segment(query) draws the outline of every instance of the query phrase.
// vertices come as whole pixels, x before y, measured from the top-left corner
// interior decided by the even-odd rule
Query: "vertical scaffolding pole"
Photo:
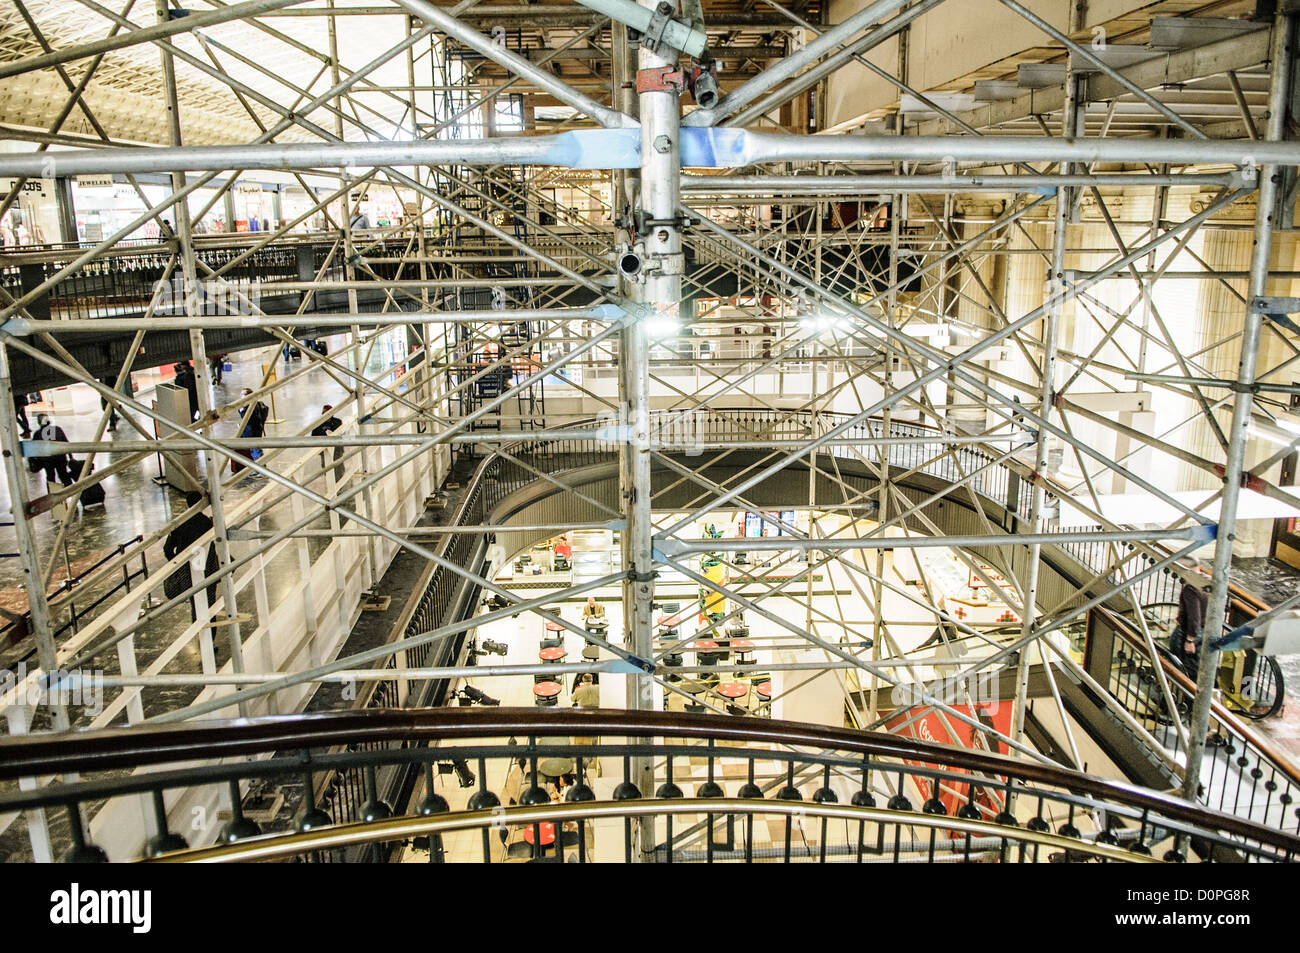
[[[1055,399],[1055,377],[1057,341],[1065,296],[1065,261],[1073,196],[1070,187],[1060,187],[1056,196],[1051,272],[1048,280],[1049,306],[1044,320],[1043,351],[1040,372],[1042,392],[1038,415],[1046,421],[1050,421]],[[1042,534],[1046,494],[1043,481],[1047,465],[1047,434],[1040,428],[1035,453],[1034,483],[1030,514],[1031,534]],[[1042,544],[1036,543],[1029,547],[1023,601],[1022,638],[1027,638],[1034,628]],[[1062,136],[1069,140],[1081,137],[1084,131],[1077,78],[1071,65],[1067,65],[1065,102],[1062,117]],[[1030,646],[1026,644],[1020,651],[1017,666],[1014,716],[1011,736],[1018,742],[1023,739],[1025,716],[1028,705],[1028,685]],[[1066,174],[1073,170],[1073,165],[1068,163],[1061,168]],[[1049,664],[1045,653],[1039,653],[1045,667]]]
[[[1241,336],[1241,352],[1228,445],[1220,517],[1213,558],[1213,578],[1203,631],[1196,693],[1189,730],[1188,751],[1182,793],[1186,799],[1196,801],[1220,654],[1210,643],[1221,635],[1224,624],[1237,511],[1248,439],[1247,428],[1255,401],[1251,389],[1255,383],[1263,315],[1256,301],[1267,294],[1272,232],[1278,204],[1280,171],[1277,165],[1262,165],[1260,174],[1246,316]],[[1294,18],[1288,14],[1276,16],[1270,50],[1271,72],[1266,140],[1277,141],[1284,137],[1291,71],[1293,66]]]
[[[173,207],[180,246],[184,293],[184,307],[188,319],[201,318],[202,311],[188,200],[183,199]],[[221,476],[224,460],[210,450],[204,453],[209,499],[212,513],[214,541],[219,566],[223,568],[232,562],[221,490]],[[199,411],[205,435],[210,436],[213,406],[211,374],[202,329],[192,328],[189,333],[194,372],[198,378]],[[227,572],[220,578],[225,618],[224,629],[229,639],[231,666],[237,674],[245,671],[240,627],[237,621],[237,601],[233,574]],[[162,65],[170,143],[174,148],[183,145],[173,55],[165,46],[160,53]],[[173,192],[181,192],[186,186],[186,172],[174,172],[171,177]],[[158,0],[156,9],[159,22],[166,22],[169,15],[166,0]],[[248,714],[245,702],[239,704],[239,714],[245,718]]]
[[[653,315],[667,324],[679,321],[683,262],[681,232],[678,223],[680,196],[679,130],[680,118],[679,87],[670,76],[677,67],[675,53],[668,57],[642,47],[639,51],[637,82],[642,148],[639,216],[633,216],[643,259],[643,313],[625,326],[622,339],[627,436],[625,451],[623,498],[626,520],[624,555],[627,581],[623,595],[627,644],[640,659],[652,658],[654,580],[652,544],[650,418],[648,316]],[[637,675],[627,707],[639,710],[653,709],[655,682],[649,674]],[[637,760],[637,783],[645,796],[653,795],[651,765],[648,759]],[[653,819],[647,819],[641,829],[641,859],[653,859]],[[641,0],[643,5],[655,8],[655,0]]]
[[[36,645],[38,661],[43,672],[52,673],[57,669],[57,653],[39,553],[27,512],[28,491],[14,406],[12,383],[7,348],[0,347],[0,444],[3,448],[4,469],[10,497],[23,588],[27,596],[30,632]],[[56,730],[65,730],[70,726],[66,710],[62,705],[50,704]]]

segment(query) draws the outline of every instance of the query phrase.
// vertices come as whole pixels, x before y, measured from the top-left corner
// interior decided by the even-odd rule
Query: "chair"
[[[504,860],[507,862],[531,862],[535,857],[535,851],[533,846],[522,840],[507,845]]]

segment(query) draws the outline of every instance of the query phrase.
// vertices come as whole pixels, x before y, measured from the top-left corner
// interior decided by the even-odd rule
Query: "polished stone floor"
[[[67,575],[79,576],[120,545],[158,530],[184,508],[182,493],[154,481],[161,471],[157,456],[102,481],[106,494],[105,506],[81,510],[73,519],[63,540],[55,549],[58,521],[48,512],[31,521],[44,564],[53,559],[52,593]],[[347,396],[342,385],[322,369],[314,369],[284,386],[275,396],[267,435],[293,435],[303,431],[325,403],[338,404]],[[214,400],[219,404],[235,400],[243,387],[256,388],[262,380],[262,367],[273,360],[280,375],[300,369],[301,361],[284,362],[277,347],[233,355],[233,369],[223,375],[223,383],[214,386]],[[72,441],[93,439],[101,415],[98,396],[86,386],[74,385],[65,389],[59,404],[71,404],[75,412],[52,416]],[[0,606],[12,613],[26,610],[26,595],[17,584],[22,573],[14,554],[17,548],[13,527],[1,526],[0,535],[0,579]],[[399,330],[377,339],[366,368],[374,375],[399,357],[404,343]],[[264,484],[265,478],[254,476],[231,482],[228,467],[222,467],[226,482],[221,495],[228,505],[240,503]],[[44,474],[26,474],[29,495],[33,499],[46,494]],[[213,429],[214,436],[235,436],[241,423],[237,420],[220,421]],[[154,568],[165,562],[159,543],[142,552],[145,563]],[[138,438],[138,433],[122,422],[115,433],[105,433],[106,440]],[[0,480],[0,514],[12,511],[7,487]],[[346,343],[346,335],[325,339],[332,354]],[[138,392],[137,399],[147,405],[153,398],[152,390]],[[57,614],[56,626],[69,621],[68,611]],[[112,461],[106,454],[97,461],[101,467]],[[11,656],[0,656],[0,664],[15,661]],[[85,595],[83,606],[99,593]],[[141,421],[145,429],[152,430],[151,421]]]

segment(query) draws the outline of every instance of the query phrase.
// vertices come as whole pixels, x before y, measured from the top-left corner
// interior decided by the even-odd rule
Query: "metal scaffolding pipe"
[[[1214,527],[1198,526],[1179,529],[1133,530],[1090,532],[1050,532],[982,535],[830,538],[780,538],[757,542],[753,539],[679,540],[661,536],[656,537],[656,551],[669,555],[720,552],[750,552],[758,548],[828,552],[885,549],[952,548],[1017,545],[1054,545],[1091,542],[1150,542],[1166,540],[1182,540],[1208,542],[1214,539]]]
[[[351,314],[230,315],[155,317],[149,322],[148,331],[204,329],[209,330],[232,330],[257,328],[316,327],[350,328],[354,325],[372,327],[417,324],[476,324],[545,321],[618,320],[622,313],[616,305],[600,305],[590,308],[543,310],[530,309],[439,312],[366,312]],[[40,319],[14,318],[0,325],[0,334],[19,337],[48,333],[134,331],[140,328],[139,318]]]
[[[403,8],[448,36],[461,42],[502,66],[514,74],[528,81],[607,128],[633,128],[636,124],[634,120],[615,109],[610,108],[575,90],[559,78],[458,20],[447,11],[424,0],[396,0]]]
[[[1268,292],[1268,274],[1275,217],[1281,210],[1280,170],[1268,162],[1262,167],[1251,262],[1248,300],[1241,337],[1239,365],[1226,455],[1220,517],[1220,530],[1214,549],[1212,580],[1201,638],[1197,686],[1188,731],[1188,746],[1182,793],[1189,801],[1198,801],[1212,700],[1217,688],[1220,651],[1213,646],[1226,623],[1229,577],[1249,438],[1247,432],[1255,400],[1252,388],[1256,378],[1263,321],[1261,298]],[[1280,12],[1275,18],[1271,49],[1272,71],[1269,95],[1269,117],[1266,136],[1272,142],[1286,134],[1288,100],[1295,57],[1295,16]]]
[[[993,192],[1028,192],[1047,193],[1068,186],[1108,188],[1176,187],[1240,189],[1253,186],[1253,180],[1238,172],[1219,174],[1155,174],[1127,173],[1105,174],[981,175],[753,175],[682,175],[682,190],[696,195],[766,195],[775,205],[779,196],[858,194],[892,195],[902,192],[940,193]]]
[[[631,27],[643,34],[651,33],[656,20],[656,12],[631,0],[578,0],[582,5]],[[707,43],[707,35],[703,30],[668,15],[663,18],[661,40],[666,46],[697,58],[703,51]]]
[[[0,156],[0,177],[34,177],[84,174],[252,169],[314,169],[322,167],[391,167],[441,165],[510,165],[551,166],[578,169],[629,169],[639,167],[639,131],[624,129],[581,129],[548,136],[488,139],[254,144],[238,146],[85,149]],[[1300,165],[1300,142],[1115,138],[1077,139],[975,136],[938,137],[833,135],[804,136],[721,127],[705,129],[682,127],[680,139],[683,166],[702,168],[735,167],[787,161],[863,162],[983,162],[1164,163],[1184,165],[1232,165],[1248,169],[1262,163],[1289,166]]]
[[[765,70],[728,93],[712,108],[695,110],[682,119],[682,125],[696,127],[711,126],[741,109],[774,87],[784,83],[804,68],[848,41],[860,31],[878,24],[907,5],[912,0],[877,0],[838,25],[828,30],[811,43]]]
[[[56,50],[42,55],[0,64],[0,80],[31,71],[50,68],[81,59],[198,30],[203,27],[239,20],[252,19],[261,14],[302,3],[306,0],[248,0],[246,2],[199,12],[185,11],[186,15],[79,45]]]

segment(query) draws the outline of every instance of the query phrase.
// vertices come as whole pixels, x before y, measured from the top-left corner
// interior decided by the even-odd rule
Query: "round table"
[[[557,697],[562,690],[562,685],[555,681],[545,681],[534,684],[533,689],[536,704],[540,706],[552,706],[557,704]]]
[[[563,647],[550,647],[539,650],[539,657],[542,661],[549,662],[557,662],[566,657],[567,653]]]
[[[551,632],[560,632],[564,627],[558,622],[547,620],[544,626],[546,631]]]
[[[753,653],[755,644],[752,640],[744,639],[736,639],[731,642],[731,648],[737,656],[736,660],[738,664],[746,664],[753,661]]]
[[[675,628],[679,626],[683,620],[681,615],[676,614],[674,615],[661,615],[657,621],[657,626],[668,628]]]
[[[745,683],[737,681],[730,681],[719,684],[715,690],[718,695],[733,700],[745,697],[749,693],[749,688]]]
[[[771,685],[770,681],[765,681],[755,685],[755,690],[760,697],[771,700]]]
[[[530,825],[525,828],[523,836],[524,840],[531,845],[535,845],[535,839],[539,833],[541,846],[548,846],[554,843],[556,837],[555,826],[553,822],[540,822],[534,825]]]
[[[697,660],[700,665],[715,665],[721,660],[721,651],[716,641],[706,640],[699,640],[690,644],[697,653]]]
[[[593,645],[589,645],[585,646],[582,652],[582,657],[587,660],[592,661],[599,660],[600,654],[600,650],[598,646]]]
[[[574,772],[576,765],[575,758],[562,755],[547,755],[538,757],[537,770],[544,778],[555,779]],[[567,747],[573,742],[569,736],[545,736],[538,739],[538,744],[542,746]]]

